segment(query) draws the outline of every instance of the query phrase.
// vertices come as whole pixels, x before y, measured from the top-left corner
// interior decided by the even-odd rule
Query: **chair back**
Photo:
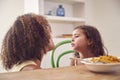
[[[59,67],[59,63],[61,58],[62,57],[67,54],[74,53],[74,50],[66,50],[58,55],[56,63],[55,62],[54,58],[54,54],[57,48],[58,48],[62,45],[68,44],[71,43],[71,40],[66,40],[62,41],[56,44],[54,49],[52,51],[51,56],[50,54],[51,60],[51,64],[53,68],[58,67]]]

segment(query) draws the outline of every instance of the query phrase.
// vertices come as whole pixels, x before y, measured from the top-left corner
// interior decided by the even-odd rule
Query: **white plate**
[[[86,66],[88,70],[95,72],[110,72],[119,71],[120,69],[120,63],[109,64],[99,63],[94,63],[90,61],[92,58],[84,58],[86,59],[82,59],[81,62],[82,63],[86,65],[84,66]]]

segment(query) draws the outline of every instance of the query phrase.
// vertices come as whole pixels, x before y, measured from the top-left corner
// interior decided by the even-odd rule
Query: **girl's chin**
[[[74,50],[77,48],[73,47],[71,48]]]
[[[75,51],[77,51],[79,50],[74,47],[71,48]]]

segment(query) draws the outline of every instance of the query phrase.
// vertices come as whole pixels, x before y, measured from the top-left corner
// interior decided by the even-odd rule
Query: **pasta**
[[[106,63],[106,64],[109,63],[119,63],[120,62],[120,58],[114,57],[116,56],[108,55],[107,56],[103,56],[97,57],[92,58],[91,61],[95,63],[97,62]]]

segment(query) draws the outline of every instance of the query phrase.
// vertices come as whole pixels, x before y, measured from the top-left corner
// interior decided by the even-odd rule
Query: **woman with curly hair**
[[[6,35],[3,41],[2,50],[2,56],[3,66],[6,70],[10,72],[19,71],[29,70],[40,69],[41,62],[44,55],[45,53],[46,55],[47,51],[52,50],[54,48],[54,44],[51,35],[51,30],[50,26],[47,21],[43,16],[34,14],[33,13],[29,13],[20,16],[16,19],[13,25],[9,30]]]

